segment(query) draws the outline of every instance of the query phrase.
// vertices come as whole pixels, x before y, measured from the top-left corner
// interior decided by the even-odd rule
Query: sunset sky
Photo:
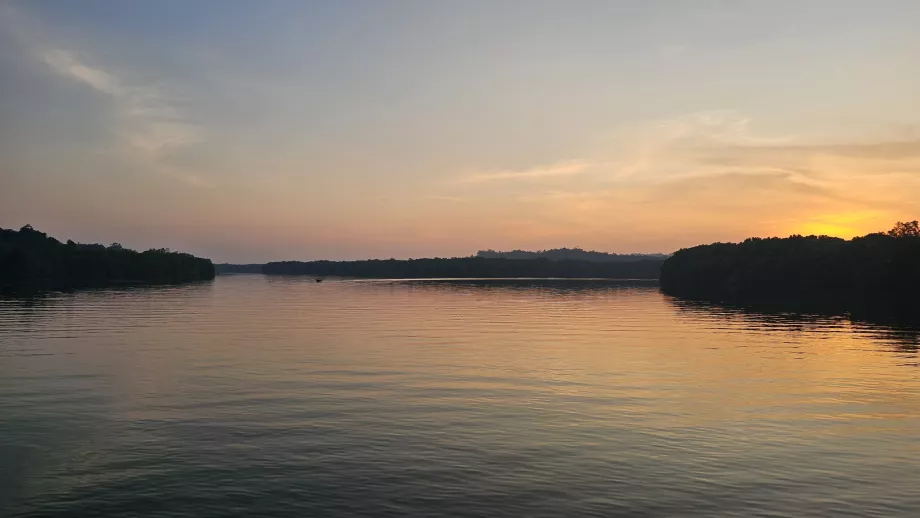
[[[194,1],[0,1],[0,227],[15,228],[28,223],[60,239],[121,244],[135,248],[168,247],[207,256],[219,262],[469,255],[479,249],[580,247],[612,252],[667,252],[695,244],[792,233],[850,236],[890,228],[896,220],[920,218],[920,2],[915,0],[665,1]]]

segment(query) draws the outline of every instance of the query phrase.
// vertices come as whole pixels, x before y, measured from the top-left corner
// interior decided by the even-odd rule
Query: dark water
[[[660,294],[653,285],[573,282],[315,282],[311,279],[228,276],[211,283],[168,288],[83,292],[36,299],[0,301],[0,516],[712,516],[920,516],[920,373],[917,332],[833,319],[742,313],[677,302]]]

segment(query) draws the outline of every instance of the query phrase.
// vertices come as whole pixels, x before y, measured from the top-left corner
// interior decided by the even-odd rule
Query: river
[[[663,295],[651,283],[583,281],[315,281],[311,278],[228,275],[211,282],[170,287],[98,290],[0,302],[0,516],[275,516],[628,516],[645,517],[684,516],[920,516],[920,332],[829,317],[754,313],[683,302]]]

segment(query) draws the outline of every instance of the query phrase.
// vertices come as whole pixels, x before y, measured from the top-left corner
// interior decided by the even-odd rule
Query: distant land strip
[[[474,257],[343,261],[287,261],[264,264],[236,264],[222,263],[214,265],[218,274],[253,273],[378,278],[423,278],[446,277],[462,278],[481,277],[555,277],[564,278],[583,277],[657,279],[659,267],[668,254],[618,254],[584,250],[579,248],[559,248],[547,250],[534,251],[514,250],[510,251],[480,250]],[[639,263],[632,266],[611,266],[609,263]]]
[[[644,259],[627,262],[601,262],[580,260],[518,259],[466,257],[462,258],[435,258],[400,260],[318,261],[301,262],[297,261],[271,262],[262,266],[262,273],[269,275],[306,275],[369,278],[598,278],[623,279],[658,279],[663,259]]]
[[[633,262],[643,260],[665,260],[669,254],[658,253],[654,254],[619,254],[585,250],[578,248],[558,248],[546,250],[533,251],[517,250],[507,251],[481,250],[477,252],[476,257],[485,258],[526,259],[538,259],[543,258],[556,261],[569,260],[578,260],[594,262]]]

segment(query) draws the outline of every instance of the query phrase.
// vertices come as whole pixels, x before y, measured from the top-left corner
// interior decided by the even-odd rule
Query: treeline
[[[662,260],[666,258],[667,254],[619,254],[584,250],[580,248],[559,248],[554,249],[534,251],[516,250],[509,251],[479,250],[475,256],[483,258],[528,259],[536,259],[543,258],[555,261],[570,260],[575,260],[597,262],[632,262],[644,260]]]
[[[373,278],[544,278],[548,277],[569,278],[658,279],[662,260],[645,260],[618,263],[565,260],[555,261],[543,258],[535,259],[515,259],[467,257],[463,258],[438,258],[398,260],[324,261],[298,262],[294,261],[266,263],[261,272],[268,274],[331,276]]]
[[[889,232],[872,234],[848,240],[823,236],[791,236],[787,238],[748,239],[741,243],[718,243],[679,250],[663,263],[659,285],[665,293],[695,299],[745,304],[781,304],[807,307],[819,304],[829,304],[843,309],[866,310],[872,307],[911,311],[920,310],[917,295],[920,291],[920,229],[917,221],[899,224]]]
[[[0,292],[39,289],[63,289],[120,284],[162,284],[211,279],[215,276],[214,268],[210,260],[163,249],[153,249],[142,252],[127,249],[116,243],[109,246],[98,244],[80,244],[69,240],[63,243],[27,225],[18,230],[0,229]]]

